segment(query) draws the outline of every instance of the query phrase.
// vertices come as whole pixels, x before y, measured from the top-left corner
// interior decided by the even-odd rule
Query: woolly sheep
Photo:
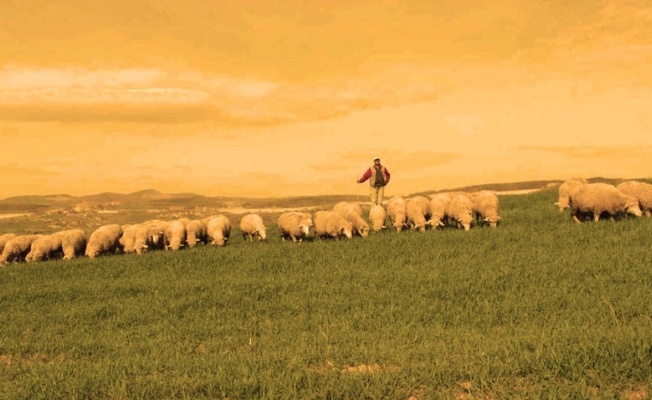
[[[262,218],[259,214],[251,213],[242,217],[240,221],[240,230],[242,234],[244,240],[248,240],[252,242],[254,236],[257,236],[259,241],[266,239],[266,229]]]
[[[14,261],[23,261],[31,249],[31,244],[42,235],[17,235],[6,243],[1,256],[0,257],[0,264],[5,264]]]
[[[446,214],[446,210],[452,198],[451,193],[438,193],[430,196],[431,225],[435,228],[445,226],[447,219]]]
[[[474,214],[478,223],[487,223],[491,227],[496,227],[501,218],[499,215],[499,199],[496,192],[489,190],[483,190],[473,193],[472,197]]]
[[[361,217],[362,215],[362,209],[359,203],[342,201],[334,204],[333,210],[339,214],[344,217],[351,213],[357,215]]]
[[[611,220],[617,215],[625,212],[633,215],[637,217],[641,217],[642,213],[637,199],[622,192],[613,185],[604,183],[590,183],[577,186],[570,192],[569,199],[572,219],[578,223],[582,223],[583,216],[592,215],[594,221],[598,221],[603,213],[608,214]]]
[[[473,203],[470,197],[465,194],[454,194],[446,210],[446,217],[454,221],[459,228],[464,228],[464,230],[469,231],[473,220]]]
[[[408,202],[412,202],[416,203],[420,209],[426,220],[429,220],[431,216],[431,208],[430,201],[427,197],[423,196],[414,196],[407,199],[406,200],[406,206]]]
[[[378,232],[385,228],[385,220],[387,215],[386,211],[382,205],[373,205],[369,211],[369,221],[371,225],[371,229],[375,232]]]
[[[189,248],[195,247],[199,243],[206,243],[208,237],[207,230],[207,226],[205,222],[201,220],[190,220],[186,225],[186,233],[187,231],[186,242]]]
[[[81,229],[71,229],[54,233],[61,237],[61,248],[64,260],[70,260],[76,257],[84,254],[88,239],[85,231]]]
[[[557,205],[560,212],[569,207],[569,196],[571,191],[576,187],[580,185],[586,184],[589,182],[585,179],[580,177],[575,177],[577,178],[572,178],[564,182],[559,186],[558,191],[558,202],[553,204]]]
[[[101,226],[92,232],[88,240],[85,253],[89,258],[94,258],[103,254],[112,254],[123,249],[119,241],[119,240],[123,233],[120,225],[116,224],[110,224],[108,225]]]
[[[405,204],[405,200],[401,197],[395,196],[388,201],[387,206],[387,214],[389,217],[393,227],[397,232],[401,232],[402,229],[407,226],[407,221]]]
[[[29,252],[25,257],[25,262],[43,261],[45,260],[59,258],[61,254],[61,237],[55,234],[44,235],[36,239],[31,243]]]
[[[639,206],[642,212],[648,217],[652,216],[652,184],[638,181],[625,181],[616,186],[621,192],[634,197],[639,201]]]
[[[285,212],[280,215],[277,220],[277,225],[280,237],[285,241],[287,238],[291,238],[293,242],[301,241],[310,235],[310,229],[314,226],[312,217],[309,213],[301,212]]]
[[[7,234],[0,235],[0,255],[4,249],[5,246],[8,241],[16,237],[16,234],[12,233],[5,233]]]
[[[211,244],[219,246],[223,246],[226,245],[230,237],[232,225],[228,217],[220,214],[209,218],[207,224],[207,232],[209,240],[211,240]]]
[[[134,240],[134,250],[138,256],[143,254],[141,253],[151,250],[160,249],[164,248],[164,242],[163,238],[164,234],[161,234],[161,225],[141,223],[137,225]]]
[[[166,250],[178,251],[185,245],[187,233],[185,225],[183,221],[177,220],[172,220],[174,221],[169,221],[165,228],[164,233],[164,245]]]
[[[352,239],[352,224],[335,211],[316,211],[314,218],[315,235],[321,238],[326,237],[332,237],[338,240],[341,236],[345,236],[349,239]]]
[[[405,202],[405,211],[407,219],[407,224],[411,229],[420,231],[421,232],[425,232],[427,224],[430,222],[426,220],[424,213],[423,203],[413,198],[408,198]]]
[[[141,224],[130,224],[128,225],[122,225],[121,228],[124,231],[119,240],[120,244],[123,248],[123,252],[126,253],[136,252],[135,245],[136,234]]]

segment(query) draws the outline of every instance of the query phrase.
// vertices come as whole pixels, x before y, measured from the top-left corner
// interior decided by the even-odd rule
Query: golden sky
[[[67,0],[63,1],[3,0],[0,6],[0,138],[2,145],[0,198],[25,194],[89,194],[109,191],[127,193],[149,188],[171,193],[192,192],[214,196],[282,196],[357,193],[366,196],[368,186],[354,184],[377,154],[393,175],[385,195],[405,194],[472,184],[598,176],[617,178],[652,178],[652,3],[648,0],[517,0],[339,1],[287,0],[282,2],[185,0]]]

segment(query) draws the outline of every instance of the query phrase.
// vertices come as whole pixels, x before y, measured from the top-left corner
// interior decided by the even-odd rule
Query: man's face
[[[375,161],[374,159],[374,163],[376,166],[380,165],[380,160],[376,159]]]

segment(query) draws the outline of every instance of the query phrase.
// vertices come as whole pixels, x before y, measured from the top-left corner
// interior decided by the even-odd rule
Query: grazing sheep
[[[304,212],[287,212],[280,215],[277,220],[277,225],[280,237],[285,241],[287,238],[291,238],[293,242],[301,241],[305,238],[308,238],[310,234],[310,229],[314,226],[311,214]]]
[[[147,224],[143,223],[137,225],[137,226],[134,238],[134,250],[138,255],[142,255],[142,253],[151,250],[160,249],[164,249],[164,233],[161,235],[161,228],[162,226],[154,224]]]
[[[192,220],[186,224],[186,232],[187,230],[186,241],[187,245],[191,248],[196,246],[199,243],[207,243],[208,236],[207,231],[207,227],[206,223],[202,220]]]
[[[118,251],[123,250],[119,240],[123,233],[120,225],[116,224],[107,225],[101,226],[91,233],[85,251],[85,255],[92,259],[100,255],[107,254],[114,254]]]
[[[240,223],[240,230],[242,234],[244,240],[248,240],[252,242],[254,236],[257,236],[259,241],[266,239],[266,228],[263,221],[262,217],[258,214],[250,213],[242,217]]]
[[[61,255],[61,239],[63,238],[55,234],[48,235],[43,235],[32,242],[30,246],[30,250],[25,257],[26,262],[42,261],[46,260],[59,258]]]
[[[211,240],[211,244],[219,246],[225,246],[229,240],[232,227],[230,220],[224,215],[217,215],[209,218],[207,224],[207,232],[209,240]]]
[[[572,178],[564,182],[559,186],[558,191],[558,202],[553,203],[558,206],[560,212],[569,207],[569,196],[571,191],[576,187],[580,185],[587,184],[588,182],[586,179],[577,177],[579,178]]]
[[[7,234],[0,235],[0,255],[4,249],[5,246],[8,241],[16,237],[16,234],[12,233],[5,233]]]
[[[371,228],[374,232],[378,232],[385,228],[385,221],[387,214],[386,210],[384,209],[382,205],[372,205],[369,212],[369,221],[371,224]]]
[[[431,225],[435,228],[445,226],[447,221],[446,210],[452,198],[451,193],[438,193],[430,196]]]
[[[31,250],[31,244],[42,235],[19,235],[11,239],[6,243],[1,256],[0,257],[0,264],[5,264],[14,261],[19,261],[24,260],[27,255]]]
[[[644,215],[648,217],[652,216],[652,184],[636,181],[625,181],[616,186],[621,192],[634,197],[639,201],[639,206]]]
[[[593,220],[598,221],[603,213],[608,215],[612,221],[616,215],[623,213],[628,213],[637,217],[641,217],[642,213],[637,199],[618,190],[614,185],[603,183],[590,183],[577,186],[570,192],[569,199],[572,219],[578,223],[582,223],[583,216],[593,215]]]
[[[121,228],[124,231],[119,240],[119,241],[124,253],[129,253],[136,252],[135,245],[136,234],[141,224],[130,224],[126,225],[122,225]]]
[[[351,223],[353,228],[353,234],[357,234],[363,237],[367,237],[369,232],[369,226],[367,222],[362,218],[362,208],[358,203],[348,202],[343,201],[338,203],[333,207],[333,211],[337,213]]]
[[[413,202],[417,204],[420,209],[426,220],[429,220],[431,216],[431,208],[430,201],[427,197],[423,196],[414,196],[406,199],[406,203]]]
[[[395,196],[388,201],[387,206],[387,214],[389,217],[393,227],[399,234],[403,228],[407,227],[406,207],[405,200],[401,197]]]
[[[84,254],[88,238],[86,232],[81,229],[71,229],[54,233],[61,238],[61,248],[64,260],[70,260],[76,257]]]
[[[165,228],[164,233],[164,246],[166,250],[178,251],[185,245],[186,241],[187,234],[186,227],[183,221],[177,220],[172,220],[174,221],[169,221]]]
[[[465,194],[454,194],[446,210],[446,217],[454,221],[458,228],[464,228],[464,230],[469,231],[473,220],[473,203],[470,197]]]
[[[338,240],[341,236],[345,236],[349,239],[352,239],[352,224],[335,211],[316,211],[314,218],[315,235],[321,238],[326,237],[332,237]]]
[[[332,210],[336,212],[340,215],[344,217],[351,213],[357,215],[361,217],[362,215],[362,210],[361,205],[355,202],[350,202],[342,201],[335,204]]]
[[[422,202],[413,198],[409,198],[405,200],[405,211],[407,219],[407,225],[413,230],[417,230],[424,233],[429,222],[426,218],[424,214],[424,208]],[[429,207],[429,201],[428,204]]]
[[[482,190],[474,193],[472,197],[473,203],[473,210],[478,224],[485,223],[492,227],[496,227],[501,218],[499,215],[499,199],[496,192],[489,190]]]

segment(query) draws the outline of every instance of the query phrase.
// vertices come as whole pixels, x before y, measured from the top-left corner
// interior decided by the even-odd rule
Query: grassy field
[[[453,399],[572,398],[647,399],[652,385],[652,219],[627,219],[577,225],[554,207],[555,189],[526,195],[501,197],[503,224],[496,229],[474,227],[469,233],[452,228],[426,232],[384,233],[351,240],[318,240],[300,243],[281,242],[272,225],[267,243],[244,243],[235,230],[229,245],[223,248],[205,246],[177,252],[162,252],[27,264],[14,264],[0,268],[0,398],[5,399]]]

